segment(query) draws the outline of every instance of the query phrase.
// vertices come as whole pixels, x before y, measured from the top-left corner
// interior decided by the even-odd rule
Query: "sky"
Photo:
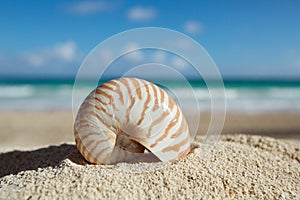
[[[134,0],[130,1],[120,0],[113,1],[103,0],[61,1],[45,0],[41,1],[35,0],[0,1],[0,78],[11,77],[59,77],[74,77],[85,57],[101,42],[114,35],[127,30],[144,27],[163,27],[184,33],[199,43],[208,53],[216,64],[223,77],[228,78],[280,78],[285,79],[300,78],[300,1],[294,0],[253,0],[235,1],[231,0],[221,1],[212,0],[208,1],[158,1]],[[179,59],[174,65],[182,63]]]

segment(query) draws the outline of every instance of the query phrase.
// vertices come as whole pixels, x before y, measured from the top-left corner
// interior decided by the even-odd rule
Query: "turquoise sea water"
[[[289,111],[300,111],[300,81],[278,81],[270,80],[266,81],[236,80],[224,80],[227,108],[227,112],[238,112],[245,113]],[[72,96],[74,80],[13,80],[9,80],[0,80],[0,111],[19,110],[72,110]],[[190,81],[192,89],[179,82],[173,81],[164,81],[159,83],[178,101],[180,101],[184,109],[195,111],[193,104],[188,103],[196,100],[199,105],[200,111],[209,111],[211,108],[211,96],[209,91],[203,81]],[[92,87],[96,87],[87,81],[81,84],[77,87],[78,91],[83,97],[89,93]],[[217,85],[209,89],[222,90]]]

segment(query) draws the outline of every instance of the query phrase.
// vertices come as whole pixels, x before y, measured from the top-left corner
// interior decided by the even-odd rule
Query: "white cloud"
[[[288,49],[283,52],[284,58],[285,66],[291,66],[293,68],[300,69],[300,49],[296,49],[293,48],[289,49]]]
[[[28,55],[27,60],[27,61],[30,65],[35,66],[35,67],[40,66],[45,64],[45,60],[42,56],[35,54],[31,54],[33,55]]]
[[[74,60],[76,56],[76,46],[75,42],[71,41],[67,41],[67,42],[55,44],[54,46],[49,48],[45,48],[35,52],[29,53],[25,55],[25,60],[31,65],[35,67],[39,67],[40,66],[48,64],[46,63],[57,61],[70,62]]]
[[[195,47],[195,46],[194,42],[189,39],[185,38],[177,38],[179,39],[170,40],[166,39],[165,43],[168,47],[169,48],[170,48],[174,50],[180,50],[178,49],[182,50],[184,49],[185,50],[189,50]]]
[[[300,69],[300,57],[296,62],[296,67]]]
[[[166,58],[166,53],[163,51],[155,51],[155,53],[153,55],[153,61],[159,63],[165,62]]]
[[[76,44],[72,41],[66,41],[68,42],[57,44],[55,45],[53,49],[53,53],[59,58],[59,56],[62,60],[69,61],[73,60],[75,56],[76,46]]]
[[[202,32],[203,31],[203,27],[199,22],[195,21],[187,21],[184,26],[185,33],[186,32],[190,34],[198,34]]]
[[[188,63],[183,59],[179,57],[174,57],[172,60],[172,65],[176,67],[177,68],[182,69],[186,69],[188,67]]]
[[[157,13],[156,9],[152,7],[148,7],[136,6],[131,8],[130,8],[127,13],[127,16],[129,20],[134,21],[150,21],[154,19],[156,17]]]
[[[109,2],[103,1],[80,1],[70,4],[69,3],[66,7],[68,12],[72,13],[73,14],[80,14],[78,15],[91,14],[101,12],[113,9],[115,6],[115,5]]]
[[[124,48],[124,52],[129,52],[131,53],[126,54],[125,57],[125,58],[130,60],[133,61],[139,61],[143,59],[144,57],[141,50],[135,50],[139,48],[138,44],[134,43],[128,43]],[[132,52],[130,52],[131,50]]]
[[[101,58],[102,62],[106,63],[114,61],[113,60],[113,52],[112,54],[111,50],[107,49],[102,49],[99,53],[99,57]]]
[[[194,45],[193,41],[186,39],[178,39],[176,42],[179,48],[189,49],[193,47],[194,47],[195,43]]]

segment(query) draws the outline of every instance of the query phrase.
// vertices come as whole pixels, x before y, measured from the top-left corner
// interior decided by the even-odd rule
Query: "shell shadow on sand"
[[[78,152],[79,155],[76,154],[77,157],[80,155],[75,145],[67,144],[63,144],[58,146],[50,146],[46,148],[41,148],[36,150],[28,151],[13,151],[0,154],[0,178],[7,175],[12,174],[16,174],[23,171],[32,170],[36,170],[39,168],[54,167],[60,164],[60,162],[66,158],[71,153],[75,154],[74,152]],[[82,159],[77,159],[76,163],[80,164]]]
[[[86,161],[82,156],[75,145],[71,144],[62,144],[58,146],[51,146],[34,150],[28,151],[19,151],[17,150],[0,154],[0,178],[1,178],[7,175],[13,175],[30,170],[37,170],[41,168],[53,167],[57,167],[64,161],[74,166],[78,166],[93,165]],[[156,160],[151,156],[144,156],[141,154],[138,158],[127,163],[122,162],[117,164],[109,165],[101,165],[100,168],[109,169],[113,167],[116,170],[137,173],[145,171],[161,169],[161,168],[169,166],[168,163],[163,163]],[[137,171],[132,171],[133,168]],[[152,164],[157,163],[154,165]]]

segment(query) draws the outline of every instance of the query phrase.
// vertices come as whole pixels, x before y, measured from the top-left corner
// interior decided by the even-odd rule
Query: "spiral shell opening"
[[[128,137],[122,134],[117,134],[116,143],[114,144],[125,150],[134,153],[144,153],[144,152],[146,148],[142,145],[136,141],[128,138]]]

